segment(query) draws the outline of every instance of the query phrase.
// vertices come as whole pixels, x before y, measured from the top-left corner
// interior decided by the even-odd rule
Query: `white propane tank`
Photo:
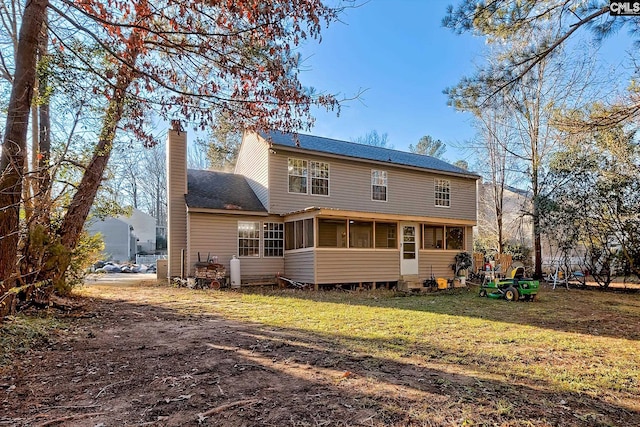
[[[240,261],[234,254],[230,262],[230,272],[231,288],[240,288],[241,284],[241,278]]]

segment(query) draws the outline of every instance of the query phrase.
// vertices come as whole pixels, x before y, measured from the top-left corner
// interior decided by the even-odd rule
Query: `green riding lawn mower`
[[[521,299],[527,301],[534,301],[539,289],[539,281],[528,278],[524,278],[524,268],[514,270],[512,278],[497,279],[497,278],[482,284],[479,295],[485,297],[496,299],[504,299],[508,301],[517,301]]]

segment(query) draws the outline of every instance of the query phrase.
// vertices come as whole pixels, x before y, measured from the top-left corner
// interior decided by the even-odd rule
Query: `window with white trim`
[[[371,170],[372,200],[383,201],[387,201],[387,171],[379,170]]]
[[[260,222],[238,221],[238,256],[247,257],[260,257]]]
[[[263,257],[282,257],[284,253],[284,223],[275,223],[265,222],[263,225]]]
[[[290,193],[297,193],[306,194],[308,193],[307,186],[308,168],[308,164],[306,160],[292,158],[288,158],[288,188]]]
[[[450,180],[442,179],[435,179],[435,206],[442,207],[450,207],[450,189],[451,187]]]
[[[311,179],[311,194],[318,195],[329,196],[329,163],[322,162],[316,161],[310,161],[309,163]]]

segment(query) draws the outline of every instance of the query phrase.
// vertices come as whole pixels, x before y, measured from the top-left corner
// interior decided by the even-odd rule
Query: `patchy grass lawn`
[[[3,407],[11,420],[25,423],[66,417],[64,425],[130,425],[155,422],[161,425],[296,425],[573,426],[640,426],[640,294],[576,290],[543,290],[535,303],[514,303],[477,297],[474,289],[404,297],[390,292],[352,292],[267,291],[263,292],[200,291],[132,282],[88,284],[77,292],[96,316],[67,319],[73,326],[64,337],[15,361],[14,372],[1,375],[0,382],[14,387]],[[26,376],[26,363],[35,361],[57,367],[54,381],[60,389],[39,395],[37,402],[21,402],[33,385]]]
[[[12,359],[29,351],[33,346],[47,342],[51,335],[56,335],[59,330],[63,328],[63,323],[50,316],[37,316],[20,315],[7,318],[6,322],[0,324],[0,368],[8,365]]]

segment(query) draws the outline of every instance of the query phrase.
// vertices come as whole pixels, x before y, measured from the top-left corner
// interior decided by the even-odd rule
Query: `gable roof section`
[[[297,134],[299,145],[296,145],[296,135],[277,131],[272,131],[259,134],[275,146],[280,146],[297,149],[304,149],[318,152],[399,165],[466,176],[475,179],[479,178],[478,174],[457,167],[435,157],[368,145],[303,134]]]
[[[189,208],[199,208],[234,211],[267,212],[262,204],[249,185],[244,176],[231,173],[227,173],[204,170],[187,169],[187,193],[185,196],[186,203]]]

